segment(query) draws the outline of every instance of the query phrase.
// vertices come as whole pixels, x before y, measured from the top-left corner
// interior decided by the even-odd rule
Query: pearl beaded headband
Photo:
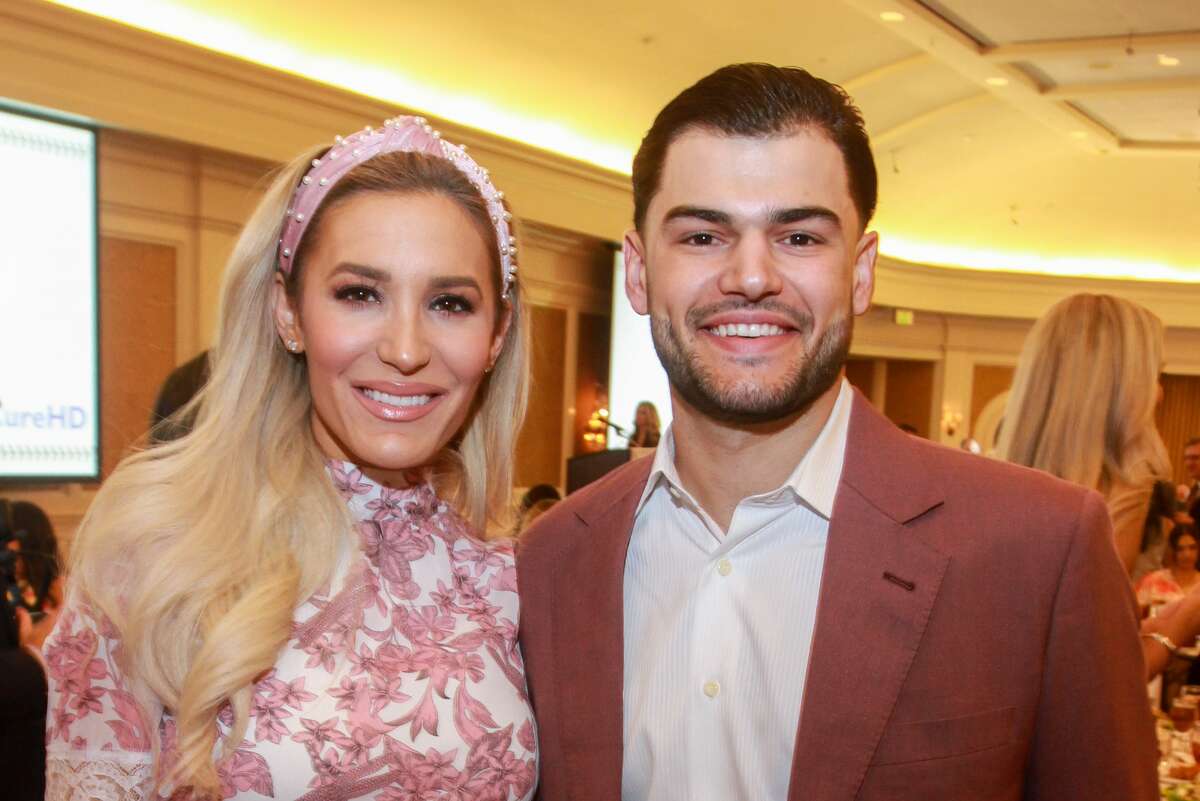
[[[311,168],[293,192],[279,242],[278,267],[285,275],[290,273],[293,257],[312,217],[331,188],[353,168],[375,156],[390,152],[407,152],[422,153],[449,160],[476,187],[483,199],[496,232],[501,262],[502,296],[507,298],[516,276],[516,247],[509,224],[512,218],[502,202],[504,196],[491,182],[488,172],[467,155],[465,147],[449,143],[421,117],[401,116],[386,121],[380,130],[369,127],[345,137],[336,136],[333,146],[321,158],[313,159]]]

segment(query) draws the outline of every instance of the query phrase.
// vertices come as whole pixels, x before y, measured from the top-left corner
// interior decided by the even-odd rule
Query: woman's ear
[[[496,329],[489,352],[487,372],[491,371],[502,352],[508,331],[512,323],[513,311],[509,301],[505,300],[500,303],[499,314]]]
[[[275,324],[277,332],[285,348],[292,353],[301,353],[304,349],[303,338],[297,316],[292,305],[292,301],[287,292],[283,274],[277,271],[275,275],[272,290],[272,298]]]

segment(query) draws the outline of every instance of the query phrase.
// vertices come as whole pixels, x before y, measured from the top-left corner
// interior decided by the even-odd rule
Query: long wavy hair
[[[331,578],[331,570],[352,546],[352,520],[328,476],[311,428],[311,398],[304,358],[289,354],[279,340],[272,316],[272,290],[281,225],[292,191],[322,149],[303,154],[280,171],[239,238],[224,276],[218,335],[211,356],[211,378],[199,395],[176,414],[195,421],[192,431],[181,439],[129,455],[104,483],[81,526],[72,553],[74,587],[120,632],[123,667],[149,718],[160,705],[175,715],[179,758],[172,770],[162,768],[156,725],[151,725],[159,786],[190,787],[200,796],[220,794],[215,766],[240,743],[246,730],[255,678],[272,668],[290,634],[295,607]],[[461,204],[492,248],[496,308],[506,303],[511,319],[500,356],[482,386],[466,423],[429,472],[440,493],[482,534],[491,522],[502,527],[511,516],[512,453],[527,401],[527,337],[519,286],[503,299],[495,232],[480,194],[450,162],[423,154],[387,153],[359,165],[333,187],[313,219],[287,282],[288,292],[297,292],[303,280],[303,254],[320,234],[322,216],[354,195],[370,192],[442,194]],[[233,711],[233,727],[217,748],[217,716],[227,704]]]
[[[1170,474],[1167,452],[1154,422],[1159,376],[1163,362],[1163,324],[1153,313],[1136,303],[1109,295],[1077,294],[1060,301],[1033,325],[1023,347],[1007,406],[998,448],[1001,458],[1038,469],[1103,493],[1115,518],[1120,516],[1131,497],[1141,498],[1154,481]]]

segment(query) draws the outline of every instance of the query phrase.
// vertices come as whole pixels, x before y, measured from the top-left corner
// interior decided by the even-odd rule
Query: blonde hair
[[[1123,487],[1145,488],[1170,472],[1167,452],[1154,423],[1159,375],[1163,361],[1163,325],[1155,315],[1138,304],[1110,295],[1077,294],[1060,301],[1035,323],[1024,344],[1006,409],[998,450],[1001,458],[1045,471],[1072,482],[1101,491],[1109,500],[1110,511],[1122,503],[1116,496]]]
[[[276,177],[237,242],[225,273],[219,326],[208,385],[177,416],[196,416],[193,431],[179,440],[129,455],[105,482],[84,519],[74,545],[72,582],[112,622],[123,640],[122,661],[132,689],[148,713],[159,704],[173,712],[177,725],[179,760],[169,777],[158,773],[159,785],[189,786],[201,794],[220,794],[214,759],[218,713],[228,703],[235,714],[218,759],[231,753],[246,732],[255,678],[272,668],[290,633],[296,607],[330,578],[331,570],[351,544],[352,520],[328,476],[310,424],[311,400],[304,361],[283,349],[273,321],[271,301],[281,223],[293,189],[321,149],[299,156]],[[518,287],[506,299],[511,320],[500,355],[456,441],[447,446],[434,477],[445,496],[480,533],[493,521],[505,522],[510,512],[513,449],[527,401],[527,336]],[[420,154],[388,153],[365,162],[338,182],[317,215],[360,192],[429,192],[447,195],[464,207],[493,246],[496,237],[478,193],[450,162]],[[292,290],[303,280],[302,252],[288,281]],[[494,255],[496,301],[500,304],[500,259]],[[319,234],[319,218],[313,217],[304,245]],[[150,726],[158,764],[157,725]]]

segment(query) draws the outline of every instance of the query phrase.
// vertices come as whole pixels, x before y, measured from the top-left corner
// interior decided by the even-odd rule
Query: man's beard
[[[651,332],[656,351],[672,386],[688,404],[707,417],[720,422],[745,425],[772,422],[803,413],[834,384],[848,356],[853,329],[853,314],[848,313],[832,321],[810,349],[806,348],[803,360],[793,363],[784,378],[773,386],[764,386],[751,381],[734,381],[723,387],[720,377],[704,366],[695,352],[687,349],[666,317],[651,316]],[[690,330],[696,330],[700,321],[719,313],[739,310],[754,309],[784,314],[793,321],[799,336],[804,337],[813,329],[812,317],[782,304],[767,301],[757,304],[744,303],[720,304],[690,310],[685,321]]]

